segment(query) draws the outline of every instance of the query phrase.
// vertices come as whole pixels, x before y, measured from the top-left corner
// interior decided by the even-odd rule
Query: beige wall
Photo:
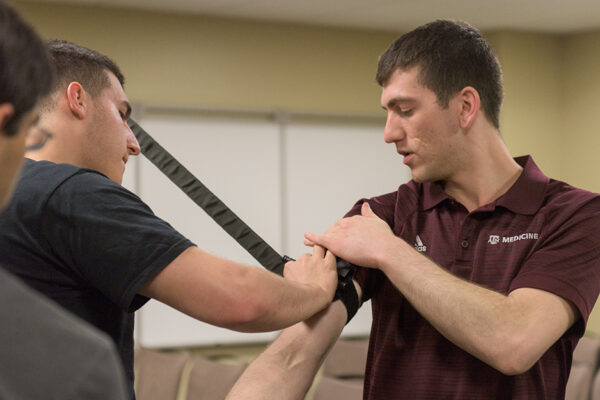
[[[565,64],[563,79],[563,95],[560,101],[560,107],[557,113],[564,122],[557,142],[561,150],[555,162],[560,166],[562,177],[574,185],[586,188],[600,193],[600,119],[600,53],[600,32],[572,35],[565,39],[563,59]]]
[[[396,35],[390,34],[211,18],[83,7],[52,6],[18,2],[17,7],[37,28],[44,37],[72,40],[108,54],[118,62],[127,78],[126,88],[131,100],[163,105],[290,110],[383,115],[378,105],[379,90],[374,78],[377,56]]]
[[[127,91],[132,101],[150,104],[237,109],[278,109],[327,113],[383,115],[379,107],[379,89],[373,79],[377,57],[397,35],[393,33],[348,30],[191,16],[17,2],[16,6],[44,37],[68,39],[104,52],[117,60],[127,77]],[[495,32],[487,35],[503,66],[505,81],[505,101],[501,121],[501,131],[513,155],[533,154],[540,167],[549,175],[593,191],[600,191],[597,156],[600,149],[600,133],[596,120],[600,87],[600,32],[585,33],[559,36],[518,32]],[[590,331],[600,334],[600,317],[594,315],[589,325]]]
[[[564,40],[564,51],[562,58],[565,65],[563,71],[563,93],[557,113],[563,122],[557,141],[557,145],[560,150],[555,162],[560,173],[559,177],[576,186],[582,187],[600,193],[600,128],[598,119],[600,108],[600,32],[593,32],[570,36]],[[597,303],[588,323],[588,332],[593,334],[600,335],[600,304]]]
[[[561,42],[554,36],[526,33],[502,32],[489,35],[489,39],[502,65],[504,76],[505,99],[501,115],[501,132],[512,154],[517,155],[531,154],[543,171],[552,176],[556,175],[560,167],[555,161],[558,150],[557,141],[560,131],[560,119],[555,110],[559,109],[561,93],[561,66],[555,61],[560,59]]]

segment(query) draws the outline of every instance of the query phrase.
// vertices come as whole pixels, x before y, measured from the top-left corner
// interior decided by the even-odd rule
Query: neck
[[[487,139],[470,145],[471,154],[464,159],[468,160],[454,176],[444,182],[444,188],[447,194],[451,196],[466,207],[469,212],[494,201],[507,192],[516,181],[522,172],[522,168],[515,162],[498,133],[494,131],[482,136]]]
[[[56,163],[66,163],[78,165],[80,150],[77,146],[78,128],[77,124],[63,124],[59,115],[51,113],[41,118],[37,128],[27,136],[25,157],[38,161],[44,160]]]

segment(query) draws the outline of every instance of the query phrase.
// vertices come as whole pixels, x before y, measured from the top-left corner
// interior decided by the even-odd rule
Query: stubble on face
[[[440,105],[434,92],[424,86],[420,83],[418,66],[407,70],[398,70],[394,72],[384,87],[382,94],[382,106],[393,116],[388,121],[390,133],[386,141],[395,143],[397,152],[405,157],[405,163],[411,170],[411,177],[418,182],[438,181],[447,179],[451,174],[455,160],[452,156],[456,150],[457,144],[458,122],[451,108]]]
[[[130,112],[130,107],[122,87],[114,75],[109,74],[111,85],[103,90],[93,101],[92,117],[89,123],[84,151],[87,167],[99,171],[115,182],[121,184],[125,168],[125,161],[128,156],[127,140],[128,128],[123,118],[121,114]]]

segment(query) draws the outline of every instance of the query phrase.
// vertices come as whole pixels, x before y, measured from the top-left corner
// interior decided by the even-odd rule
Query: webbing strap
[[[200,181],[132,119],[130,118],[127,123],[135,135],[140,145],[142,154],[149,160],[178,187],[210,216],[220,226],[258,261],[263,267],[282,276],[284,264],[292,259],[286,256],[281,256],[232,211]]]

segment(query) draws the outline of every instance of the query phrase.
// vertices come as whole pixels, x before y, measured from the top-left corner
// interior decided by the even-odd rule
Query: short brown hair
[[[77,44],[61,40],[49,40],[47,45],[52,65],[54,69],[56,78],[53,90],[53,92],[64,88],[71,82],[79,82],[92,97],[98,96],[102,90],[110,86],[110,82],[106,70],[112,72],[117,78],[122,86],[124,85],[124,77],[116,63],[108,57],[98,52]]]
[[[446,20],[438,20],[419,27],[401,36],[380,57],[376,77],[377,81],[382,87],[396,69],[407,69],[416,66],[420,68],[419,82],[435,93],[439,104],[447,108],[450,98],[469,85],[476,89],[480,96],[483,112],[494,127],[499,128],[499,114],[503,97],[502,76],[501,68],[489,45],[483,38],[477,29],[465,23]]]

